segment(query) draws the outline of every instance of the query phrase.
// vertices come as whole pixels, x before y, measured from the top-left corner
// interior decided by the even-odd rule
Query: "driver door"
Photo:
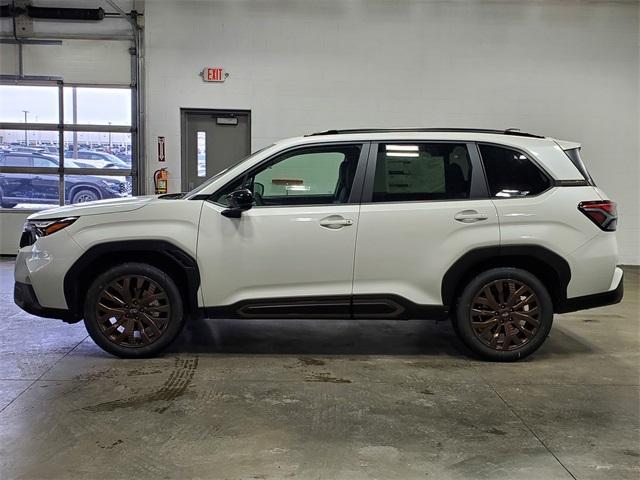
[[[369,144],[360,142],[298,147],[272,157],[225,186],[204,203],[201,215],[197,253],[201,271],[203,302],[205,306],[226,309],[230,315],[245,317],[325,317],[348,318],[350,313],[356,233],[359,219],[359,204]],[[226,195],[239,188],[248,188],[255,194],[254,206],[237,218],[227,218],[220,213],[227,208]]]

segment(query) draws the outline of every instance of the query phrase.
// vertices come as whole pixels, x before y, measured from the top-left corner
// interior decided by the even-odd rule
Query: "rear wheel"
[[[113,355],[129,358],[154,356],[168,346],[179,333],[184,323],[182,299],[174,282],[162,271],[148,264],[136,263],[126,263],[106,271],[95,280],[88,290],[85,306],[85,325],[88,332],[97,345]]]
[[[500,361],[512,361],[524,358],[532,353],[542,345],[549,333],[553,320],[553,308],[551,299],[547,290],[537,277],[526,271],[514,268],[496,268],[482,273],[473,279],[465,288],[459,298],[455,315],[453,319],[454,329],[460,338],[473,352],[486,359]]]

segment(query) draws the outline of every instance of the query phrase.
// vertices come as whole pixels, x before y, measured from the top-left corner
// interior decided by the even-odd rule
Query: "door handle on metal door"
[[[339,229],[344,227],[353,225],[353,221],[350,219],[346,219],[339,215],[331,215],[320,220],[320,226],[331,229]]]
[[[465,210],[457,213],[454,217],[454,219],[460,222],[465,223],[474,223],[479,221],[488,220],[488,215],[478,212],[474,210]]]

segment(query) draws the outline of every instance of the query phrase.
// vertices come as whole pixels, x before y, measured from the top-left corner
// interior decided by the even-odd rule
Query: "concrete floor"
[[[427,322],[342,321],[208,321],[186,330],[170,352],[160,359],[122,361],[106,355],[88,339],[82,324],[70,325],[24,314],[12,302],[12,260],[0,262],[0,479],[74,478],[349,479],[572,479],[640,479],[640,365],[639,270],[627,269],[625,302],[616,306],[556,317],[556,323],[546,344],[530,360],[514,364],[490,364],[469,358],[448,324]]]

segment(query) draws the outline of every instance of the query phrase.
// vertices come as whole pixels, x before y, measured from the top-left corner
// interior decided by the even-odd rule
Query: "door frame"
[[[228,115],[235,114],[246,115],[248,120],[248,142],[249,146],[248,150],[251,154],[252,148],[252,131],[251,110],[247,109],[220,109],[198,108],[180,108],[180,121],[181,125],[180,130],[181,156],[180,161],[181,183],[181,191],[187,191],[187,167],[186,163],[187,157],[187,141],[186,137],[187,131],[187,116],[191,114],[216,115]]]

